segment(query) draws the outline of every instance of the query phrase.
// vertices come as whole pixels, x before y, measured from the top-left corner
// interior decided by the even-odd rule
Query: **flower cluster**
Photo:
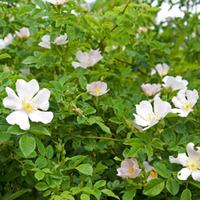
[[[153,84],[148,83],[146,84],[142,84],[141,87],[143,91],[146,96],[152,96],[157,95],[153,99],[153,107],[152,104],[152,100],[146,101],[141,101],[136,107],[136,113],[134,113],[135,118],[134,123],[136,128],[143,131],[148,129],[158,123],[162,119],[167,116],[168,113],[174,113],[181,117],[187,117],[189,113],[193,110],[194,105],[196,104],[199,97],[197,90],[191,90],[187,89],[188,81],[183,79],[180,75],[175,77],[171,76],[166,76],[169,70],[169,65],[165,64],[157,64],[153,70],[153,72],[156,72],[162,77],[163,84],[157,84],[153,83]],[[162,90],[166,90],[170,92],[178,91],[177,95],[173,97],[171,101],[175,107],[173,108],[169,102],[163,100],[159,97]],[[156,74],[152,73],[150,74]]]

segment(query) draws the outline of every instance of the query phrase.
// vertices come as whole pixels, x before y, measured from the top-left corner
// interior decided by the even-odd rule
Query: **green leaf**
[[[31,64],[37,63],[38,58],[37,60],[37,58],[33,56],[30,56],[28,57],[21,62],[24,64],[28,64],[26,65]]]
[[[169,192],[173,195],[176,195],[178,192],[180,187],[178,181],[174,180],[176,179],[169,178],[166,183],[166,187]]]
[[[34,174],[35,178],[39,181],[43,179],[45,175],[45,173],[41,171],[39,171]]]
[[[19,143],[19,145],[20,149],[25,157],[27,157],[35,150],[36,146],[36,142],[34,137],[26,135],[24,135],[20,138]]]
[[[19,135],[25,134],[25,131],[22,130],[16,125],[12,126],[10,126],[7,130],[7,132],[8,134]]]
[[[37,135],[42,135],[51,136],[51,134],[48,129],[43,126],[37,125],[34,126],[34,124],[29,131],[31,133]]]
[[[35,187],[38,191],[44,191],[48,189],[50,187],[44,182],[40,182],[36,184]]]
[[[43,144],[40,139],[36,138],[37,147],[40,154],[44,156],[45,156],[46,152],[46,150]]]
[[[94,188],[98,188],[97,189],[101,187],[104,187],[106,185],[106,181],[104,180],[100,180],[98,181],[94,184]]]
[[[165,183],[163,179],[156,178],[158,179],[154,179],[148,182],[146,186],[144,187],[143,194],[144,194],[151,197],[155,196],[161,193],[161,191],[164,189]]]
[[[110,197],[112,197],[118,199],[120,198],[112,192],[112,191],[108,189],[104,189],[100,191],[102,191],[102,193],[103,193]]]
[[[83,200],[90,200],[90,196],[87,194],[81,194],[80,199]]]
[[[50,145],[48,145],[46,149],[46,156],[49,160],[50,159],[53,157],[54,153],[53,147]]]
[[[136,194],[136,190],[132,189],[131,190],[125,191],[125,192],[122,197],[122,200],[133,200],[133,198],[134,198]]]
[[[79,172],[83,174],[92,176],[93,172],[93,169],[91,165],[89,164],[82,164],[77,167],[76,168]]]
[[[5,53],[0,55],[0,60],[6,59],[7,58],[11,58],[11,56],[9,54]]]
[[[161,162],[158,162],[154,163],[154,166],[159,175],[165,178],[169,178],[171,174],[171,171],[168,169],[167,168],[165,164]]]
[[[22,190],[15,192],[15,193],[4,196],[2,200],[13,200],[17,199],[24,194],[30,191],[29,189],[22,189]]]
[[[182,193],[180,199],[181,200],[191,200],[192,198],[191,191],[189,189],[185,189]]]

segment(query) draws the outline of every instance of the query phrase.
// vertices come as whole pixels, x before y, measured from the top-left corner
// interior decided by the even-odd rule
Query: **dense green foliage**
[[[34,199],[41,200],[73,200],[114,199],[133,200],[152,199],[187,200],[192,199],[196,200],[200,198],[200,183],[189,178],[186,182],[177,179],[177,173],[182,167],[170,163],[168,157],[172,155],[176,156],[178,152],[185,152],[185,148],[188,143],[200,144],[200,103],[196,104],[193,111],[185,119],[171,114],[147,131],[139,132],[133,125],[135,105],[148,98],[142,92],[140,85],[147,82],[156,83],[161,83],[162,79],[158,75],[150,76],[151,69],[158,63],[166,63],[170,66],[169,75],[173,76],[180,75],[189,81],[188,88],[199,90],[200,86],[200,22],[198,13],[192,14],[186,11],[184,18],[175,18],[159,24],[155,23],[155,17],[160,8],[150,6],[150,1],[143,2],[120,0],[98,0],[90,10],[81,6],[81,1],[70,0],[63,5],[57,6],[37,0],[19,0],[0,4],[0,38],[4,38],[9,33],[13,34],[22,27],[28,27],[31,33],[29,38],[25,39],[14,38],[13,42],[5,49],[0,50],[0,96],[1,102],[6,96],[5,87],[10,87],[14,89],[16,80],[21,79],[28,81],[36,78],[41,88],[47,88],[51,91],[50,104],[50,109],[54,114],[53,121],[47,125],[40,123],[31,123],[31,129],[24,131],[19,129],[17,125],[9,125],[6,121],[6,117],[11,111],[0,104],[0,199],[7,200],[30,200]],[[125,180],[117,176],[117,169],[123,159],[132,157],[137,158],[139,164],[142,169],[142,162],[149,159],[158,173],[158,178],[147,182],[145,173],[132,180]],[[86,69],[79,68],[74,69],[71,63],[76,60],[75,55],[78,50],[87,51],[100,48],[103,59],[94,66]],[[42,36],[49,34],[53,40],[66,32],[68,36],[68,43],[62,46],[52,45],[52,49],[46,49],[38,46]],[[95,97],[87,93],[86,84],[99,80],[106,82],[109,90],[104,96]],[[172,97],[169,93],[163,93],[162,98],[169,101]],[[147,31],[139,31],[141,27],[146,27]],[[71,14],[74,9],[77,15]]]

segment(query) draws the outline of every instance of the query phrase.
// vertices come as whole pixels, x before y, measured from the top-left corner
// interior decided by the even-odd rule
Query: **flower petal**
[[[178,173],[177,176],[179,180],[187,180],[190,175],[191,175],[191,171],[187,168],[185,168],[181,169]]]
[[[190,160],[196,161],[200,160],[200,149],[198,146],[195,151],[194,146],[194,144],[190,142],[190,143],[187,144],[186,150]]]
[[[188,162],[189,161],[187,156],[186,153],[179,153],[177,157],[177,158],[172,157],[174,156],[169,156],[169,160],[171,163],[175,163],[180,164],[184,166],[186,166]]]
[[[192,178],[197,181],[200,181],[200,170],[196,170],[192,172]]]
[[[30,127],[29,118],[28,120],[28,115],[23,111],[15,111],[13,112],[9,115],[8,115],[6,119],[9,124],[14,125],[16,124],[19,125],[22,130],[28,130]]]
[[[23,100],[31,100],[36,93],[37,93],[39,89],[39,85],[38,82],[34,79],[28,82],[25,81],[21,79],[19,79],[18,81],[17,79],[16,86],[16,90],[19,97]]]
[[[157,116],[159,116],[159,118],[164,118],[171,110],[171,106],[168,102],[164,101],[161,100],[160,97],[156,96],[154,99],[154,111]]]
[[[141,101],[139,105],[136,105],[136,113],[142,117],[143,119],[147,120],[149,115],[155,114],[153,113],[153,109],[151,103],[148,101]]]
[[[50,123],[52,121],[53,117],[53,113],[51,112],[45,112],[37,110],[37,111],[32,112],[28,114],[31,121],[36,122],[41,122],[45,124]]]
[[[48,89],[44,88],[45,89],[40,90],[37,94],[33,99],[33,101],[37,108],[45,111],[48,110],[49,106],[50,91]]]
[[[7,87],[6,88],[6,92],[8,96],[7,97],[3,99],[3,103],[4,107],[9,108],[14,110],[18,110],[22,109],[22,106],[21,101],[14,91],[11,88]]]

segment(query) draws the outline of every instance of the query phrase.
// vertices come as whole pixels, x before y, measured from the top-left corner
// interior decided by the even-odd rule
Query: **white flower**
[[[151,69],[150,75],[152,76],[156,74],[156,70],[154,69],[155,68]]]
[[[159,96],[155,96],[153,104],[153,107],[150,102],[151,101],[143,101],[138,105],[136,105],[136,114],[134,114],[135,118],[134,123],[142,129],[143,131],[148,129],[156,124],[163,118],[171,111],[171,106],[168,102],[164,101],[161,100]]]
[[[143,91],[146,96],[152,96],[159,92],[161,89],[161,85],[159,84],[152,84],[146,83],[148,84],[142,84],[141,87]]]
[[[40,39],[42,40],[38,45],[44,48],[51,49],[50,35],[49,37],[49,35],[45,35]]]
[[[148,30],[148,28],[144,27],[139,27],[138,30],[139,33],[146,33]]]
[[[136,178],[139,174],[141,170],[138,165],[138,163],[136,159],[125,159],[125,160],[121,162],[121,167],[117,169],[118,174],[116,175],[121,177],[124,178]]]
[[[155,69],[160,76],[162,77],[166,75],[168,73],[169,67],[166,63],[162,63],[164,64],[157,64],[155,67]]]
[[[90,50],[89,52],[85,52],[79,51],[76,53],[76,59],[80,62],[72,62],[73,67],[76,68],[80,67],[83,68],[87,68],[93,66],[102,59],[102,57],[99,50],[98,49],[96,50]]]
[[[200,147],[196,147],[194,150],[194,144],[192,143],[188,143],[186,148],[187,154],[186,156],[186,153],[179,153],[177,157],[177,158],[172,157],[174,156],[169,156],[169,160],[171,163],[175,163],[180,164],[185,167],[179,171],[177,175],[178,179],[183,180],[187,180],[190,175],[191,175],[194,180],[199,181],[200,181]]]
[[[30,35],[30,33],[29,28],[25,27],[22,27],[19,31],[15,31],[15,32],[17,36],[18,37],[22,39],[24,38],[28,38]]]
[[[187,117],[190,112],[193,111],[192,107],[196,104],[199,97],[197,90],[180,90],[176,96],[172,98],[172,101],[176,108],[171,110],[174,113],[179,113],[177,114],[181,117]]]
[[[184,89],[186,89],[188,84],[188,81],[187,80],[183,80],[181,76],[175,76],[177,77],[169,76],[165,76],[162,81],[164,82],[163,87],[167,89],[171,89],[173,91]]]
[[[153,179],[158,178],[158,174],[154,168],[154,167],[149,164],[149,162],[145,161],[143,163],[145,170],[149,175],[148,176],[147,181],[149,181]]]
[[[107,93],[108,92],[107,85],[105,82],[97,81],[95,82],[93,82],[89,84],[88,83],[86,88],[88,93],[89,92],[91,95],[96,96],[101,96]]]
[[[0,49],[4,49],[10,44],[11,44],[14,38],[13,38],[12,34],[9,33],[4,39],[0,39]]]
[[[63,45],[67,43],[67,34],[63,34],[65,35],[61,35],[56,38],[54,42],[54,44],[59,45]]]
[[[67,0],[48,0],[46,1],[54,5],[61,5],[67,2]]]
[[[17,96],[16,94],[11,88],[7,87],[6,90],[7,96],[8,97],[4,98],[3,103],[4,107],[14,110],[11,114],[8,115],[6,119],[8,123],[12,125],[16,124],[20,126],[20,128],[24,130],[28,130],[30,127],[29,119],[34,122],[41,122],[45,124],[50,123],[53,118],[53,113],[51,112],[45,112],[48,110],[49,106],[49,102],[50,92],[49,90],[45,88],[39,91],[39,86],[38,82],[34,79],[28,82],[20,79],[16,81],[16,86]]]

